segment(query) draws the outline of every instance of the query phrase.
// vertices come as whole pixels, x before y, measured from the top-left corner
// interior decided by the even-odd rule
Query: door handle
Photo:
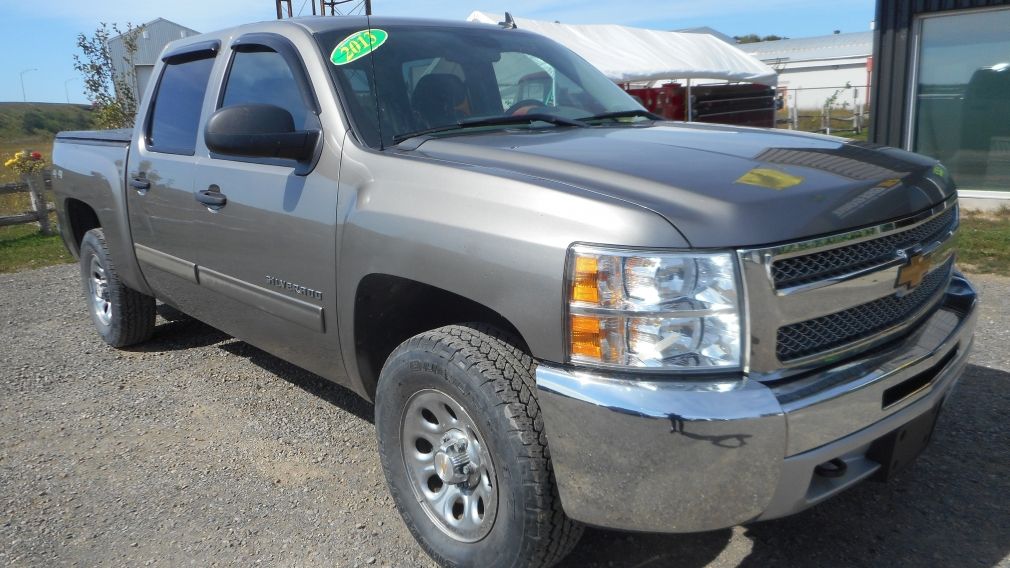
[[[205,190],[198,191],[195,196],[196,200],[209,207],[221,207],[227,204],[227,199],[225,195],[221,193],[218,187],[215,185]]]
[[[130,180],[130,186],[139,192],[145,191],[150,189],[151,184],[149,180],[143,177],[135,177]]]

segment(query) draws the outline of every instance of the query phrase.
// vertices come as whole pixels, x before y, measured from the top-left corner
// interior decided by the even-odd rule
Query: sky
[[[99,22],[140,24],[161,17],[199,31],[211,31],[244,23],[274,19],[276,15],[274,0],[50,0],[43,2],[0,0],[0,54],[0,101],[22,101],[22,70],[34,69],[23,74],[24,94],[28,101],[86,103],[82,82],[73,67],[77,33],[93,33]],[[709,26],[731,36],[750,34],[804,37],[830,34],[835,30],[850,32],[869,30],[874,16],[875,0],[642,0],[618,2],[601,0],[422,0],[372,0],[373,14],[463,20],[474,10],[502,13],[508,9],[514,16],[576,24],[614,23],[657,29],[675,29]],[[293,0],[294,9],[310,16],[312,0]]]

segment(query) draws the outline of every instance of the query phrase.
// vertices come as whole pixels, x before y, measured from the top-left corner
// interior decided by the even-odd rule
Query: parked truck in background
[[[928,443],[938,413],[961,372],[972,342],[977,295],[954,265],[958,211],[955,184],[937,161],[892,148],[800,133],[661,120],[572,53],[543,36],[496,26],[348,16],[259,23],[175,41],[163,53],[132,131],[60,132],[54,147],[54,186],[62,235],[80,263],[86,305],[103,340],[118,348],[152,337],[157,300],[373,400],[380,456],[388,486],[408,528],[431,557],[446,566],[547,566],[559,560],[576,544],[584,524],[635,531],[678,532],[704,531],[781,517],[806,509],[868,478],[888,478]],[[547,71],[552,98],[502,102],[519,88],[497,80]]]

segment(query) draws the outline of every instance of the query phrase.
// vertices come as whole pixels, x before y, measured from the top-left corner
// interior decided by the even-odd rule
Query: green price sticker
[[[337,44],[330,56],[331,62],[335,65],[344,65],[352,62],[374,51],[386,41],[389,33],[380,29],[363,30],[352,34]]]

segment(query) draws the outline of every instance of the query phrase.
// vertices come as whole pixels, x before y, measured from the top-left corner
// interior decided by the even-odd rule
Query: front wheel
[[[582,526],[567,518],[562,510],[550,464],[539,406],[535,395],[534,360],[496,330],[478,326],[448,326],[415,336],[398,347],[383,366],[376,394],[376,421],[381,461],[392,496],[409,530],[429,555],[443,566],[517,567],[522,566],[550,566],[565,556],[581,537]]]
[[[102,229],[92,229],[85,234],[80,247],[80,267],[84,293],[90,315],[97,330],[106,343],[115,347],[124,347],[145,341],[153,334],[156,318],[156,299],[131,289],[121,282],[109,252]]]

